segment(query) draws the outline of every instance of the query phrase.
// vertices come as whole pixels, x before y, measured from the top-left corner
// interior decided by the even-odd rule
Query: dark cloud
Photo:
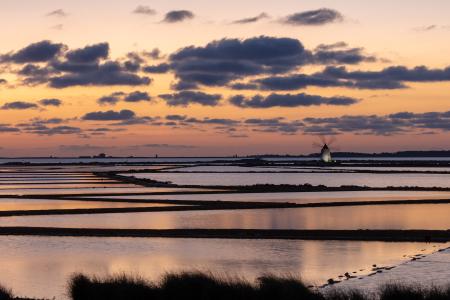
[[[0,124],[0,132],[20,132],[20,129],[12,126],[9,124]]]
[[[377,58],[374,56],[364,54],[364,48],[349,48],[347,44],[343,42],[339,42],[334,44],[326,45],[322,44],[317,47],[314,51],[313,59],[315,63],[322,64],[358,64],[362,62],[376,62]]]
[[[229,99],[230,103],[236,106],[244,108],[259,108],[282,107],[298,107],[305,106],[328,105],[333,105],[348,106],[356,103],[360,100],[348,97],[324,97],[316,95],[310,95],[302,93],[298,94],[271,94],[266,97],[258,95],[248,98],[242,95],[233,96]]]
[[[137,14],[139,14],[151,16],[156,14],[156,11],[148,6],[140,5],[137,7],[132,12],[132,13]]]
[[[310,26],[314,26],[325,25],[331,23],[343,21],[343,17],[341,13],[335,10],[327,8],[321,8],[321,9],[302,12],[296,13],[288,16],[281,21],[287,24],[293,25]]]
[[[251,118],[244,121],[244,124],[253,127],[252,131],[260,132],[288,134],[288,135],[297,133],[304,125],[302,122],[297,120],[289,121],[282,117],[276,118]]]
[[[231,81],[247,76],[274,73],[286,72],[297,68],[310,60],[310,52],[305,50],[302,44],[296,39],[261,36],[244,40],[234,39],[224,39],[212,42],[203,47],[187,47],[180,50],[170,56],[171,67],[175,72],[176,77],[185,84],[200,84],[208,86],[218,86],[227,84]]]
[[[154,125],[160,125],[156,122],[159,120],[159,117],[154,117],[156,118],[150,117],[145,116],[143,117],[135,117],[127,119],[122,120],[119,122],[111,124],[111,125],[116,126],[122,126],[139,125],[143,124]]]
[[[55,106],[57,107],[62,105],[62,101],[59,99],[52,98],[50,99],[43,99],[39,101],[40,104],[44,106]]]
[[[57,9],[55,10],[48,13],[47,12],[47,16],[64,17],[68,16],[68,14],[62,9]]]
[[[21,128],[22,129],[26,132],[31,132],[35,130],[45,129],[49,128],[46,126],[49,125],[61,124],[66,121],[64,119],[58,118],[44,119],[38,118],[34,118],[27,122],[16,124],[16,126]]]
[[[20,75],[25,77],[24,78],[23,83],[31,85],[44,83],[48,81],[49,76],[53,74],[53,70],[50,69],[45,67],[40,67],[39,65],[33,64],[26,64],[26,65],[22,67],[22,69],[18,71],[19,76]]]
[[[9,102],[4,104],[0,109],[5,110],[17,110],[34,109],[38,108],[38,105],[34,103],[21,101],[16,101],[14,102]]]
[[[257,16],[253,17],[240,19],[232,22],[232,24],[245,24],[254,23],[259,21],[263,19],[269,18],[269,17],[266,13],[262,13]]]
[[[300,74],[294,74],[287,76],[276,76],[268,77],[260,79],[254,81],[254,85],[256,85],[259,89],[264,90],[296,90],[305,88],[309,86],[328,87],[332,87],[349,86],[350,84],[345,81],[341,81],[334,78],[328,78],[324,76],[319,76]]]
[[[450,81],[450,67],[439,69],[430,69],[424,66],[409,68],[402,66],[395,66],[386,68],[379,71],[350,71],[345,67],[340,67],[328,66],[322,71],[311,75],[297,74],[286,76],[276,76],[268,77],[256,80],[253,83],[258,85],[258,88],[264,90],[294,90],[304,88],[308,86],[331,87],[342,87],[364,89],[398,89],[407,88],[406,82],[435,82]]]
[[[139,91],[135,91],[130,93],[119,92],[115,92],[109,95],[101,97],[96,101],[101,105],[114,105],[118,102],[121,101],[130,102],[151,101],[152,99],[148,93]]]
[[[117,92],[110,95],[101,97],[96,101],[101,105],[114,105],[121,100],[121,96],[122,96],[126,93],[121,92]]]
[[[30,133],[42,135],[60,135],[75,134],[79,134],[83,131],[78,127],[76,127],[70,126],[63,125],[59,126],[51,127],[42,126],[41,128],[37,128],[34,130],[27,131]]]
[[[183,115],[167,115],[166,118],[167,120],[176,121],[181,121],[187,119],[187,116]]]
[[[101,59],[106,59],[109,54],[109,43],[98,43],[100,44],[90,45],[86,46],[86,47],[70,51],[66,55],[67,60],[72,63],[92,63],[96,62]]]
[[[254,83],[243,83],[237,82],[239,83],[234,83],[228,86],[232,89],[237,90],[255,90],[259,88],[259,85]]]
[[[335,67],[329,66],[322,73],[322,75],[335,78],[362,81],[375,81],[379,80],[383,81],[412,82],[425,82],[448,81],[450,80],[450,67],[442,69],[430,69],[424,66],[420,66],[410,69],[403,66],[394,66],[386,68],[380,71],[349,71],[344,67]]]
[[[1,58],[3,62],[11,62],[25,64],[17,73],[25,84],[42,84],[46,83],[50,86],[56,88],[62,88],[74,86],[95,86],[128,85],[132,86],[143,85],[147,85],[151,83],[151,79],[147,77],[139,75],[140,67],[140,63],[146,60],[138,61],[138,55],[129,56],[127,61],[119,60],[107,60],[109,53],[109,43],[101,43],[87,46],[83,48],[68,50],[66,46],[48,41],[43,41],[38,43],[32,44],[14,53],[10,53],[2,56]]]
[[[129,93],[124,99],[124,101],[129,102],[134,102],[147,101],[151,101],[151,99],[150,95],[146,92],[134,91],[136,92]]]
[[[328,118],[306,118],[302,121],[306,122],[305,133],[316,134],[335,134],[348,133],[374,135],[389,135],[407,133],[424,130],[426,131],[433,130],[450,131],[450,112],[438,112],[418,113],[403,112],[384,116],[371,115],[367,116],[347,116]]]
[[[193,91],[180,91],[182,92],[171,94],[163,94],[158,96],[167,102],[166,103],[170,106],[187,106],[191,104],[198,104],[206,106],[217,106],[222,98],[222,96],[218,94],[209,94],[201,92]]]
[[[194,14],[190,11],[186,10],[175,10],[167,13],[166,14],[164,19],[163,22],[170,23],[175,23],[180,22],[194,18]]]
[[[143,67],[143,71],[147,73],[160,73],[158,74],[167,73],[170,69],[170,65],[166,63],[162,63],[162,64],[150,66]]]
[[[82,118],[83,120],[98,121],[112,121],[129,120],[135,118],[135,114],[133,111],[129,110],[125,110],[117,111],[110,110],[108,111],[102,111],[92,112],[85,114]]]
[[[165,57],[161,54],[161,52],[158,48],[154,48],[154,49],[150,51],[144,52],[144,55],[153,59],[161,59]]]
[[[139,85],[150,85],[151,79],[147,77],[142,77],[127,70],[117,62],[109,61],[103,64],[95,65],[95,70],[83,71],[76,73],[65,74],[60,76],[52,77],[49,80],[51,87],[58,88],[62,88],[74,86],[99,86],[122,85],[136,86]]]
[[[83,133],[81,129],[77,127],[65,125],[64,123],[68,122],[68,119],[55,118],[47,119],[34,118],[29,121],[30,122],[17,124],[18,128],[19,126],[23,132],[32,134],[45,135],[59,135],[74,134],[78,134]]]
[[[22,63],[45,62],[49,61],[57,56],[62,50],[65,46],[63,44],[53,43],[47,40],[31,44],[24,48],[15,52],[3,55],[0,57],[0,61],[7,62]]]

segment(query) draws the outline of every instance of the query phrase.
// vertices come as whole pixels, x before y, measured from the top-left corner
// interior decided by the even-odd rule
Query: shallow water
[[[149,203],[125,203],[103,202],[74,201],[63,200],[43,199],[17,199],[0,198],[0,211],[27,210],[36,210],[59,209],[76,209],[99,208],[112,208],[135,207],[157,207],[174,206],[169,204]],[[0,225],[3,225],[2,221],[0,221]]]
[[[114,193],[118,194],[127,193],[147,193],[180,192],[184,191],[189,192],[197,191],[201,191],[204,189],[187,189],[169,188],[147,187],[142,187],[134,185],[130,185],[129,187],[115,187],[115,185],[111,185],[108,187],[77,188],[52,188],[44,185],[40,188],[28,189],[23,188],[21,189],[0,189],[0,195],[59,195],[76,194],[82,196],[82,194],[95,194]]]
[[[329,278],[345,273],[365,269],[361,274],[365,274],[372,264],[385,265],[396,264],[404,259],[403,255],[430,252],[436,249],[431,244],[417,243],[350,242],[336,241],[247,240],[155,239],[121,238],[79,238],[57,237],[14,237],[2,236],[0,240],[0,282],[14,290],[17,295],[62,299],[68,299],[65,295],[67,279],[75,272],[84,272],[89,274],[104,275],[121,273],[138,274],[151,279],[156,279],[168,271],[197,270],[209,271],[230,275],[241,275],[251,280],[266,272],[301,275],[304,280],[311,283],[322,284]],[[426,252],[418,252],[424,248]]]
[[[112,188],[134,188],[137,186],[133,184],[121,183],[114,183],[112,184],[107,182],[105,183],[101,182],[93,183],[55,183],[49,182],[45,184],[32,184],[34,183],[24,184],[13,183],[7,184],[0,184],[0,190],[17,190],[22,189],[20,190],[39,189],[64,189],[62,190],[69,189],[80,189],[93,188],[97,189]]]
[[[223,185],[227,186],[242,185],[267,184],[306,184],[332,186],[351,185],[375,187],[400,186],[442,187],[450,187],[450,174],[375,174],[345,173],[341,174],[337,173],[274,173],[244,174],[234,173],[230,174],[218,173],[198,173],[194,174],[184,173],[136,173],[132,174],[122,174],[128,176],[133,176],[139,178],[147,178],[162,181],[169,181],[176,184],[187,185]]]
[[[310,192],[278,193],[249,193],[215,194],[193,194],[171,195],[164,196],[158,195],[135,195],[113,196],[95,196],[92,198],[119,199],[157,199],[211,201],[232,201],[255,202],[286,202],[302,204],[307,203],[339,202],[370,201],[408,200],[443,199],[450,199],[450,192],[407,191],[348,191],[344,192]]]
[[[163,172],[326,172],[324,173],[330,172],[360,170],[369,171],[404,171],[427,172],[450,172],[450,168],[434,167],[375,167],[371,166],[361,167],[336,167],[332,166],[318,167],[296,166],[292,165],[280,166],[267,166],[255,167],[235,166],[213,165],[209,165],[207,166],[195,166],[170,169]]]
[[[89,215],[54,216],[36,216],[0,218],[0,225],[5,226],[33,226],[87,228],[152,228],[157,229],[194,228],[233,229],[237,228],[248,229],[435,229],[446,230],[450,228],[450,204],[438,204],[436,205],[391,205],[348,207],[305,208],[236,210],[204,211],[156,212]]]

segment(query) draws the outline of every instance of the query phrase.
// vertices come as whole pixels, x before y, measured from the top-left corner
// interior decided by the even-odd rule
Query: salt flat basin
[[[399,186],[441,187],[450,187],[450,174],[397,174],[345,173],[245,173],[233,173],[229,174],[223,173],[197,173],[193,174],[185,173],[129,173],[121,175],[157,180],[160,181],[169,181],[176,184],[185,185],[195,185],[204,186],[209,185],[230,186],[243,185],[266,184],[293,184],[295,185],[308,183],[314,185],[322,185],[334,187],[344,185],[350,185],[376,187]]]
[[[129,203],[99,202],[77,201],[62,200],[46,199],[36,199],[0,198],[0,211],[29,210],[36,210],[59,209],[76,209],[99,208],[112,208],[135,207],[158,207],[175,206],[170,204],[150,203]],[[1,220],[0,224],[2,224]]]
[[[376,201],[403,200],[421,200],[444,199],[450,199],[450,192],[418,191],[343,191],[341,192],[305,192],[283,193],[239,193],[217,194],[182,194],[162,196],[160,195],[134,195],[112,196],[95,196],[92,198],[125,199],[159,199],[182,200],[209,201],[231,201],[254,202],[277,202],[282,203],[286,202],[302,204],[307,203],[345,202]]]
[[[0,264],[2,268],[0,275],[0,283],[13,289],[17,295],[45,298],[67,299],[66,290],[67,279],[76,271],[98,276],[122,273],[140,275],[150,279],[158,279],[164,272],[190,270],[211,271],[222,274],[243,276],[250,280],[270,270],[275,270],[276,274],[288,274],[301,275],[305,281],[315,284],[322,284],[329,278],[348,272],[357,271],[361,274],[365,274],[372,264],[385,265],[399,264],[404,259],[403,255],[414,255],[423,248],[428,253],[436,249],[433,244],[415,243],[352,242],[338,241],[249,240],[187,239],[171,239],[111,238],[30,237],[2,236],[0,240]]]
[[[162,212],[132,213],[88,215],[54,216],[33,216],[0,218],[1,226],[30,226],[84,228],[122,228],[145,229],[181,229],[185,228],[238,229],[347,229],[351,230],[364,229],[426,229],[447,230],[450,226],[450,204],[425,205],[394,205],[339,207],[306,208],[268,209],[234,210]]]
[[[45,184],[16,184],[12,183],[10,184],[0,184],[0,190],[16,190],[21,189],[25,190],[32,189],[71,189],[100,188],[133,188],[137,186],[133,184],[121,183],[104,183],[100,182],[96,183],[52,183],[50,182]]]
[[[253,167],[222,165],[210,165],[206,166],[192,166],[176,168],[170,169],[163,172],[294,172],[298,170],[283,167],[263,167],[265,166],[257,167]]]
[[[209,165],[205,166],[193,166],[170,169],[163,172],[323,172],[350,171],[354,170],[361,171],[404,171],[427,172],[450,172],[450,168],[440,167],[386,167],[364,166],[360,167],[356,166],[341,166],[337,167],[333,166],[297,166],[293,165],[275,166],[257,166],[253,167],[225,165]]]
[[[110,185],[109,187],[102,187],[80,188],[69,188],[65,187],[57,188],[45,187],[30,189],[32,188],[12,189],[0,189],[0,195],[50,195],[54,196],[59,195],[76,194],[82,196],[85,194],[97,194],[114,193],[118,194],[129,193],[162,193],[185,192],[203,191],[203,189],[189,189],[169,188],[147,187],[142,187],[134,185],[131,185],[127,187],[122,187],[114,185]],[[209,191],[205,189],[204,191]]]
[[[95,177],[78,178],[64,177],[48,178],[36,177],[34,178],[22,178],[4,179],[0,179],[0,185],[15,184],[48,184],[69,183],[119,183],[115,180],[104,179]]]

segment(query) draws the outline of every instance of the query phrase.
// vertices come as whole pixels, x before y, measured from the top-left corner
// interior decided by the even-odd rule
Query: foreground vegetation
[[[411,300],[450,300],[450,288],[426,288],[413,286],[395,285],[387,285],[380,288],[378,294],[367,294],[357,290],[333,288],[328,289],[324,292],[309,288],[299,280],[292,277],[263,276],[257,279],[255,283],[250,283],[244,279],[219,277],[208,274],[196,272],[189,273],[168,274],[163,277],[160,282],[151,282],[139,277],[131,277],[123,275],[102,278],[85,276],[81,274],[75,275],[70,279],[68,286],[68,296],[73,300],[188,300],[290,300],[294,299],[303,300],[400,300],[404,299]],[[0,286],[0,300],[7,300],[16,299],[10,291]]]

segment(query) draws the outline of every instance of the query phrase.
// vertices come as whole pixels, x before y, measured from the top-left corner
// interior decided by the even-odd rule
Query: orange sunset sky
[[[340,151],[374,152],[408,150],[438,150],[450,148],[450,2],[442,0],[419,1],[303,0],[254,1],[160,0],[148,1],[58,0],[1,0],[0,5],[0,112],[1,156],[67,156],[90,155],[105,152],[111,155],[209,156],[261,154],[304,154],[317,151],[312,144],[320,140],[319,135],[334,136]]]

